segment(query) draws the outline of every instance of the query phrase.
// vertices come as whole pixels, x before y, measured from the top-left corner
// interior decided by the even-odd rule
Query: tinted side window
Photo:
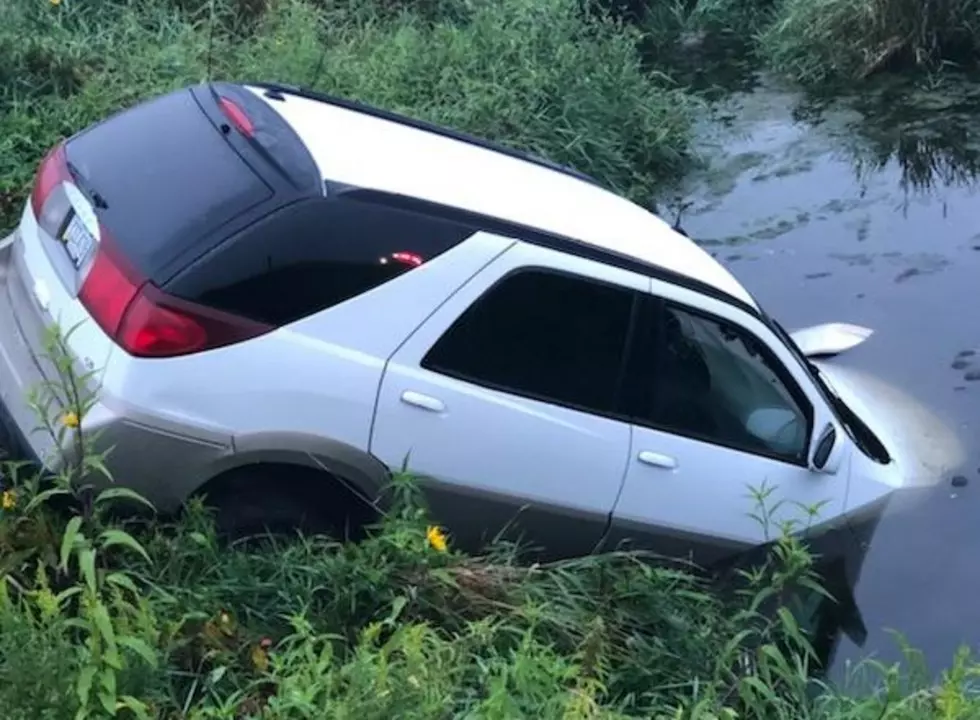
[[[333,306],[372,289],[445,252],[473,234],[473,229],[443,219],[340,196],[303,200],[274,213],[223,244],[176,279],[167,289],[180,297],[271,324],[282,325]]]
[[[635,295],[628,290],[547,271],[521,271],[502,280],[475,302],[449,329],[423,359],[422,367],[481,385],[532,398],[605,414],[614,409]]]
[[[805,462],[810,431],[811,407],[772,353],[750,333],[725,321],[666,305],[660,315],[655,354],[646,373],[645,384],[637,393],[649,399],[638,420],[669,431],[746,451],[775,457],[796,463]],[[631,378],[642,379],[635,372]]]

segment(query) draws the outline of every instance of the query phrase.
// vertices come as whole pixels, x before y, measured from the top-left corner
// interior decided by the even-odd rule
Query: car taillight
[[[68,167],[64,144],[59,144],[52,148],[42,161],[37,171],[30,200],[32,209],[39,226],[50,235],[55,236],[64,222],[72,206],[65,192],[61,192],[62,184],[74,182]]]
[[[101,328],[127,353],[141,357],[173,357],[214,349],[260,335],[273,329],[267,325],[170,297],[149,282],[142,280],[117,252],[109,235],[103,229],[100,247],[79,292],[79,299]]]
[[[192,315],[186,315],[167,308],[151,299],[151,292],[138,294],[127,313],[118,337],[121,346],[133,355],[151,357],[167,356],[197,352],[208,347],[208,333],[205,325]]]
[[[142,284],[137,275],[116,253],[112,247],[110,240],[104,232],[99,249],[80,289],[78,298],[99,325],[110,337],[117,338],[123,318],[131,304],[138,294]]]
[[[413,267],[421,266],[424,262],[423,258],[419,255],[415,253],[404,251],[400,252],[396,252],[391,255],[391,259],[399,263]]]
[[[274,329],[268,325],[185,301],[168,295],[149,283],[145,283],[125,313],[118,333],[117,342],[130,354],[143,357],[170,357],[215,349],[261,335]]]
[[[245,136],[250,138],[254,136],[254,125],[243,109],[237,104],[228,98],[222,97],[219,101],[220,108],[238,130]]]
[[[128,353],[143,357],[172,357],[213,349],[263,334],[273,328],[263,324],[170,297],[145,279],[126,260],[114,243],[111,234],[100,221],[97,229],[93,257],[80,269],[83,277],[77,298],[103,331]],[[53,238],[58,236],[73,210],[70,194],[76,191],[74,179],[70,170],[64,144],[59,144],[52,149],[41,163],[37,172],[30,202],[39,227]],[[232,104],[224,109],[243,133],[251,132],[251,123],[241,110]]]

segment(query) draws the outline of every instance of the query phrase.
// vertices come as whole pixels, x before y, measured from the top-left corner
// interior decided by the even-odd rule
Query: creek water
[[[894,80],[859,96],[816,100],[761,76],[755,86],[713,103],[697,133],[708,167],[690,176],[679,194],[688,205],[682,217],[683,228],[741,279],[773,316],[789,329],[829,321],[853,322],[876,330],[870,341],[839,359],[905,390],[939,415],[958,434],[966,454],[943,471],[940,482],[912,504],[899,504],[886,514],[873,539],[854,595],[869,632],[862,648],[843,638],[837,645],[828,680],[839,682],[850,676],[848,669],[867,655],[889,662],[902,658],[894,630],[923,652],[930,671],[947,667],[959,645],[980,645],[980,378],[980,199],[980,85],[963,78],[928,87]],[[671,222],[674,216],[662,204],[660,213]]]

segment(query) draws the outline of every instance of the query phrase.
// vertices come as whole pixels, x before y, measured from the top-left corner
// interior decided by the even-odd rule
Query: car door
[[[371,444],[373,454],[394,469],[403,466],[422,479],[434,518],[448,527],[458,544],[472,548],[502,533],[555,555],[587,553],[601,540],[622,485],[630,446],[631,424],[615,413],[630,320],[649,281],[635,274],[519,242],[459,290],[404,343],[388,362],[381,386]]]
[[[624,394],[634,424],[630,461],[622,494],[615,509],[610,538],[614,543],[629,538],[672,555],[693,555],[697,563],[714,563],[730,554],[777,537],[785,521],[818,524],[841,515],[848,491],[847,462],[838,463],[839,473],[823,473],[811,470],[808,464],[813,433],[832,417],[801,366],[763,322],[737,306],[654,280],[652,294],[642,306]],[[820,509],[816,518],[808,515],[810,509]]]

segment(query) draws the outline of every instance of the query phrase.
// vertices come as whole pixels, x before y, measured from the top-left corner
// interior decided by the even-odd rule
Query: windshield
[[[781,325],[778,321],[763,312],[762,315],[763,320],[791,352],[800,364],[815,381],[821,386],[821,389],[830,390],[825,384],[820,374],[819,368],[810,361],[799,348],[791,336]]]
[[[804,355],[790,335],[776,320],[762,312],[763,319],[791,352],[824,396],[836,418],[847,427],[846,422],[839,411],[839,407],[844,404],[837,393],[824,377],[817,366]]]
[[[801,364],[825,398],[832,413],[862,452],[878,462],[887,463],[890,459],[888,451],[867,424],[845,403],[831,383],[824,375],[816,364],[809,360],[798,347],[790,334],[774,319],[763,313],[763,318]]]

